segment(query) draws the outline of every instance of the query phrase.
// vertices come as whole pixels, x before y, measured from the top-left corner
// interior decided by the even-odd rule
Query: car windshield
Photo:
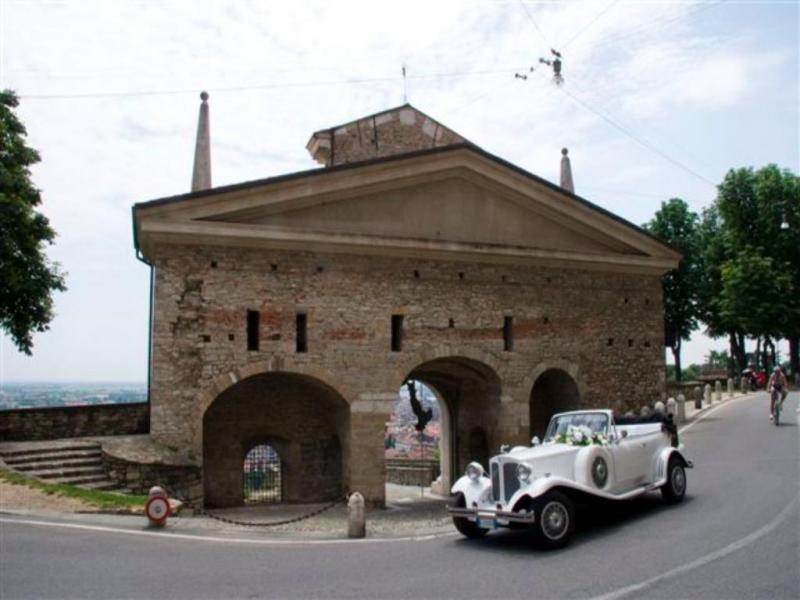
[[[550,422],[545,438],[547,440],[551,439],[557,435],[567,432],[568,428],[572,426],[576,427],[580,426],[587,427],[594,433],[608,434],[609,424],[608,414],[602,413],[578,413],[576,414],[566,414],[555,417]]]

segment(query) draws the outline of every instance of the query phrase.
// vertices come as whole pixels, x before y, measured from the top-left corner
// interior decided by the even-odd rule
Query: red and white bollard
[[[155,486],[150,489],[145,507],[145,513],[149,521],[149,526],[154,527],[164,527],[171,512],[169,501],[166,493],[164,489],[158,486]]]

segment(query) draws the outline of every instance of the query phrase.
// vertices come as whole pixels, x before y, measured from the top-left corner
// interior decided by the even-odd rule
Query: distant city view
[[[67,383],[52,382],[40,383],[16,382],[14,383],[0,383],[0,410],[73,406],[135,403],[147,401],[147,386],[143,383],[113,382],[71,382]]]
[[[415,430],[417,419],[412,409],[407,388],[403,386],[399,392],[396,400],[393,414],[385,429],[385,457],[389,459],[431,459],[438,458],[441,429],[441,420],[440,407],[435,395],[432,390],[420,382],[415,382],[418,398],[423,410],[432,409],[432,418],[422,433]]]

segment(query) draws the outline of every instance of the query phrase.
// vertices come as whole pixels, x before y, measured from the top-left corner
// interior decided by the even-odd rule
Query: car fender
[[[663,485],[667,479],[667,466],[670,459],[674,456],[681,460],[685,468],[691,468],[694,464],[685,457],[682,446],[678,448],[672,447],[666,447],[661,449],[656,460],[654,481],[656,485]]]
[[[491,495],[491,479],[485,476],[482,476],[474,480],[471,479],[465,475],[456,480],[451,489],[451,494],[463,494],[466,502],[466,506],[469,507],[476,503],[479,505],[487,500]]]
[[[534,500],[544,495],[551,490],[557,488],[569,488],[585,492],[593,492],[584,486],[572,480],[558,476],[550,476],[548,477],[539,477],[529,484],[520,488],[512,497],[508,503],[508,507],[513,507],[526,497]]]

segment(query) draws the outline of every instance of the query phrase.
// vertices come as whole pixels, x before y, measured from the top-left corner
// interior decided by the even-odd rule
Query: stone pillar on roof
[[[568,148],[562,148],[562,154],[560,176],[560,186],[564,189],[574,194],[574,186],[570,160],[568,156]]]
[[[211,178],[210,137],[209,114],[208,100],[209,96],[207,92],[203,91],[200,95],[201,99],[198,122],[195,152],[191,188],[192,192],[208,189],[212,187]]]

